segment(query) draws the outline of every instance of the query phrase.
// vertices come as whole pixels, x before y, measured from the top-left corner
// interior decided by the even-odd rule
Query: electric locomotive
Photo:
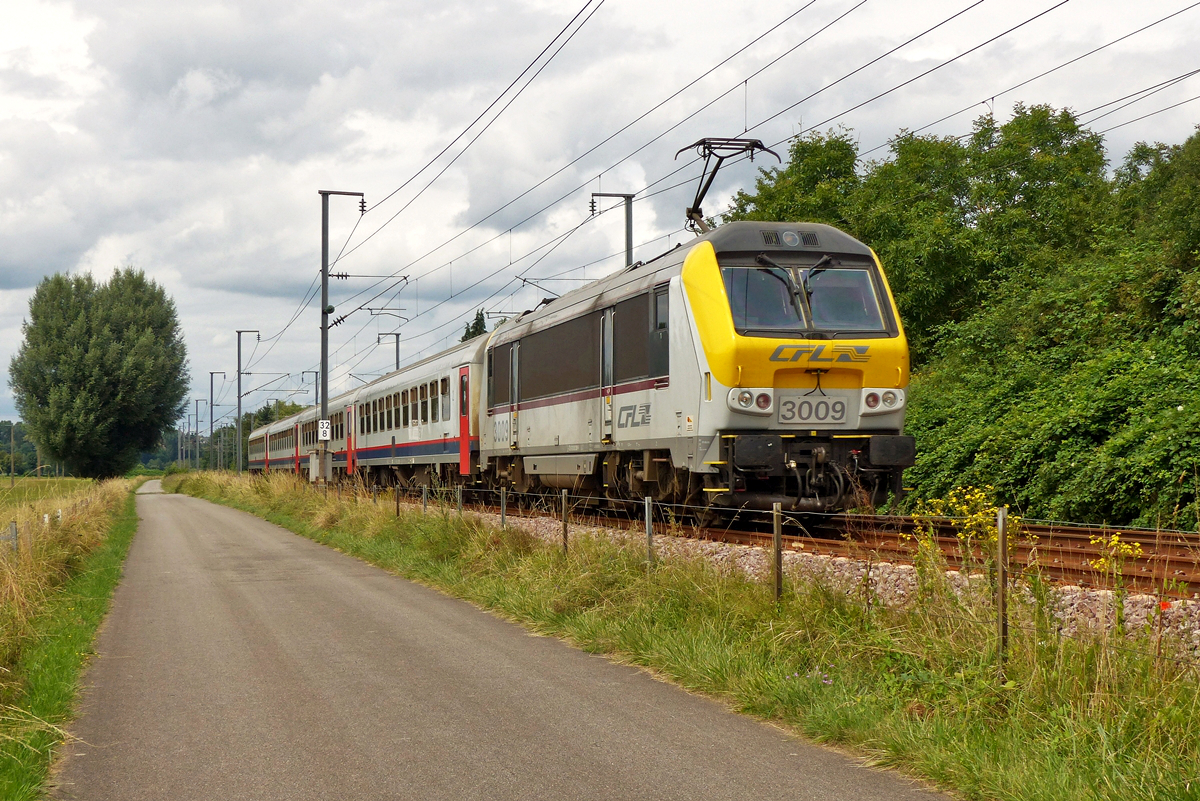
[[[900,491],[902,470],[914,461],[913,439],[902,434],[908,377],[908,348],[884,272],[870,248],[831,226],[812,224],[736,222],[721,227],[646,264],[637,265],[558,298],[497,329],[487,346],[486,396],[479,423],[481,475],[495,483],[507,482],[521,492],[556,487],[611,500],[632,500],[646,495],[715,512],[745,508],[769,509],[776,501],[791,511],[827,511],[880,500],[889,489]]]

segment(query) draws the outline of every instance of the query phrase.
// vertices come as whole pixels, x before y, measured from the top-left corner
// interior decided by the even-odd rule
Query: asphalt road
[[[141,521],[112,610],[101,632],[81,711],[58,773],[57,798],[100,800],[279,799],[745,799],[900,800],[937,798],[895,774],[866,768],[832,751],[807,744],[655,679],[644,672],[571,648],[282,530],[249,515],[191,498],[158,493],[154,482],[137,501]]]

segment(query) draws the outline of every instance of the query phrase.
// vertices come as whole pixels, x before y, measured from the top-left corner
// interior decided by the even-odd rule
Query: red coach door
[[[460,475],[465,476],[469,475],[471,471],[470,460],[470,413],[469,368],[464,366],[459,368],[459,419]]]
[[[352,404],[345,408],[345,413],[344,417],[346,429],[346,453],[347,459],[345,468],[347,477],[353,474],[355,468],[354,451],[354,445],[357,435],[357,421],[355,415],[355,406]]]

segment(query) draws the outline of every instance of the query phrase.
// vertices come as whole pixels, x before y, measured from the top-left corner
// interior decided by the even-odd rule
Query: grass
[[[40,500],[68,496],[95,484],[91,479],[69,478],[51,478],[23,477],[16,478],[11,487],[8,476],[2,476],[0,480],[0,510]]]
[[[134,482],[118,480],[84,485],[86,489],[67,496],[50,497],[22,509],[21,529],[29,522],[31,537],[22,534],[21,553],[14,555],[6,543],[0,543],[0,678],[0,798],[13,801],[42,797],[54,747],[66,737],[61,727],[69,720],[81,671],[91,653],[93,637],[107,610],[111,595],[120,577],[124,557],[138,525],[133,494]],[[43,513],[55,515],[50,528],[41,527]],[[64,518],[60,524],[55,513],[64,506]]]
[[[853,592],[794,577],[778,607],[767,585],[698,561],[667,559],[648,570],[637,538],[627,547],[602,539],[573,536],[569,555],[517,530],[500,531],[469,514],[460,520],[452,511],[392,513],[390,504],[373,505],[368,499],[329,500],[283,476],[255,480],[207,474],[171,479],[168,486],[257,513],[302,535],[503,614],[535,631],[564,638],[580,647],[650,669],[686,688],[718,697],[739,711],[772,721],[815,740],[845,747],[878,764],[894,767],[971,799],[1103,799],[1107,801],[1200,799],[1200,695],[1196,669],[1180,646],[1165,643],[1157,656],[1150,634],[1059,636],[1046,621],[1043,587],[1033,583],[1015,604],[1010,656],[1003,677],[997,671],[993,619],[985,598],[950,591],[942,571],[927,570],[916,600],[904,609],[884,609]]]

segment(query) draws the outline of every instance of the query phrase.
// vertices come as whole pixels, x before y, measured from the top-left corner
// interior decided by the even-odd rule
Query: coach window
[[[409,425],[409,394],[407,390],[401,392],[402,423],[405,428]]]
[[[669,307],[668,286],[664,285],[655,289],[654,296],[654,314],[653,329],[650,334],[649,351],[649,366],[650,376],[654,377],[665,376],[669,374]]]
[[[401,392],[396,392],[392,394],[393,416],[393,428],[399,429],[401,424]]]
[[[418,391],[416,387],[412,387],[409,391],[411,410],[411,425],[416,426],[419,422]]]
[[[429,421],[428,406],[428,389],[427,385],[423,384],[419,386],[420,408],[420,420],[421,424],[427,424]]]
[[[362,406],[358,406],[357,410],[359,433],[361,435],[365,434],[365,420],[364,411]]]
[[[448,378],[444,377],[440,380],[441,390],[442,420],[450,420],[450,383]]]
[[[439,418],[439,407],[437,391],[437,382],[435,381],[429,383],[429,389],[431,412],[431,422],[438,422]]]

